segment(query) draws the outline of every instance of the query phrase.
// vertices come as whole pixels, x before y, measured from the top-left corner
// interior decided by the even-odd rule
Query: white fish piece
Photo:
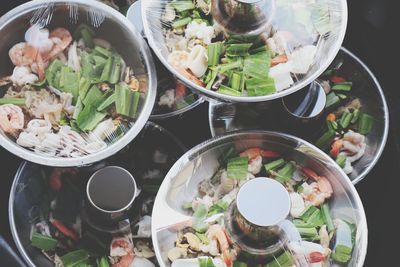
[[[47,133],[50,133],[51,131],[52,126],[50,122],[46,120],[36,119],[32,119],[27,125],[27,127],[26,132],[31,133],[32,133],[38,136],[39,138]]]
[[[33,148],[38,145],[40,145],[40,141],[37,137],[36,134],[32,133],[25,132],[21,132],[16,142],[19,145],[23,147],[29,148]]]
[[[145,258],[136,256],[133,261],[129,266],[130,267],[155,267],[155,265],[149,260]]]
[[[291,206],[290,213],[292,217],[297,218],[302,214],[305,209],[305,204],[303,199],[301,195],[295,192],[291,192],[293,193],[290,193]]]
[[[269,69],[269,76],[274,79],[275,85],[277,91],[281,91],[290,87],[293,83],[294,85],[294,81],[290,73],[293,67],[292,61],[288,61],[288,62],[277,65]]]
[[[27,84],[31,84],[36,82],[39,80],[37,75],[33,74],[29,68],[25,66],[16,66],[13,71],[13,73],[10,78],[11,81],[15,84],[19,86],[23,86]]]
[[[297,74],[306,74],[310,68],[314,61],[315,56],[317,51],[317,47],[313,45],[307,45],[297,49],[292,53],[288,55],[289,61],[293,62],[292,63],[292,68],[291,72]]]
[[[207,45],[209,45],[210,44],[212,39],[216,37],[215,33],[214,28],[213,26],[209,26],[204,22],[199,23],[195,21],[191,21],[193,22],[189,23],[185,30],[185,36],[188,40],[193,38],[201,40]]]
[[[203,76],[206,73],[208,66],[207,52],[206,48],[201,45],[196,45],[191,51],[189,55],[187,63],[189,68],[195,76],[199,78]]]

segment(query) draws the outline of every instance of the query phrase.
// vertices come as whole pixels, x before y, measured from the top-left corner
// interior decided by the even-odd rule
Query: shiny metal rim
[[[150,27],[146,16],[146,11],[153,0],[142,1],[142,15],[145,34],[146,35],[150,45],[157,56],[167,69],[187,85],[202,94],[216,100],[228,102],[260,102],[272,100],[286,96],[295,92],[305,87],[317,78],[327,69],[334,59],[339,51],[343,42],[346,33],[348,18],[347,0],[341,0],[341,6],[343,7],[341,16],[343,19],[340,27],[340,31],[333,47],[330,52],[326,57],[325,63],[320,66],[318,71],[306,79],[293,86],[290,88],[274,94],[265,96],[249,97],[241,97],[225,95],[201,87],[178,72],[170,65],[157,48],[157,40],[155,40],[151,33]]]
[[[63,3],[67,2],[87,6],[95,6],[99,9],[110,15],[121,24],[127,26],[137,41],[142,52],[143,50],[143,61],[149,75],[148,92],[144,106],[139,118],[127,133],[119,140],[102,151],[94,154],[88,155],[78,158],[58,158],[44,157],[19,146],[14,142],[12,142],[2,135],[0,135],[0,142],[3,147],[10,152],[23,159],[36,163],[48,166],[62,167],[79,166],[88,165],[106,158],[118,152],[127,145],[137,136],[148,120],[155,102],[156,95],[157,81],[155,69],[151,53],[149,48],[141,36],[130,22],[121,13],[106,5],[93,0],[52,0],[53,3]],[[19,6],[9,12],[0,19],[0,29],[10,22],[15,17],[44,5],[48,5],[49,0],[35,0]]]
[[[263,134],[276,137],[283,137],[299,145],[304,146],[318,153],[319,158],[324,161],[333,166],[337,166],[333,159],[312,144],[305,141],[297,137],[290,135],[272,131],[238,131],[219,137],[215,137],[200,144],[191,149],[182,156],[173,166],[167,174],[157,194],[153,210],[153,214],[157,212],[158,203],[163,200],[161,198],[166,195],[170,181],[179,171],[185,165],[192,160],[192,157],[198,155],[207,150],[215,144],[217,143],[221,143],[234,137],[246,140],[247,135],[256,134]],[[360,219],[358,228],[363,234],[357,247],[359,249],[360,253],[356,267],[362,267],[366,257],[368,245],[368,230],[367,221],[364,208],[361,200],[356,189],[355,188],[341,168],[337,168],[337,171],[341,174],[340,177],[347,177],[341,180],[347,187],[354,198],[360,215]],[[155,226],[154,216],[152,216],[152,240],[157,259],[161,267],[168,267],[163,262],[160,248],[157,242],[157,229]]]

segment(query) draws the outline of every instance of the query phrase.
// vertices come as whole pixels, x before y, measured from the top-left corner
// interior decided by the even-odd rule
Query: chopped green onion
[[[344,264],[351,260],[352,248],[342,245],[337,245],[332,254],[331,255],[332,259],[336,262],[342,264]]]
[[[336,163],[342,168],[344,168],[346,163],[347,157],[344,155],[338,155],[336,159]]]
[[[213,262],[212,258],[208,257],[206,258],[198,258],[199,266],[200,267],[216,267],[214,263]]]
[[[353,114],[351,112],[347,111],[344,111],[340,119],[339,124],[343,127],[341,128],[346,129],[350,124],[353,117]]]
[[[135,92],[130,89],[127,85],[121,84],[117,84],[115,87],[116,100],[115,101],[116,112],[121,115],[133,118],[135,117],[138,109],[138,106],[140,98],[140,93],[135,91]]]
[[[307,223],[311,224],[316,227],[322,226],[324,223],[324,221],[320,210],[318,209],[312,213],[307,220]]]
[[[333,232],[335,229],[335,227],[330,214],[330,210],[328,205],[327,203],[323,203],[321,207],[322,217],[324,221],[327,226],[327,228],[329,232]]]
[[[315,145],[321,149],[324,150],[326,150],[330,145],[334,139],[336,134],[334,130],[328,129],[328,131],[323,134],[316,142]]]
[[[244,63],[243,71],[245,75],[255,78],[262,79],[267,79],[268,81],[268,75],[270,66],[271,56],[269,52],[259,52],[259,53],[249,56],[245,58]]]
[[[266,267],[290,267],[294,265],[295,263],[293,257],[290,252],[286,251],[285,252],[271,262],[263,266]]]
[[[207,83],[206,87],[207,89],[211,89],[214,83],[216,78],[217,78],[219,70],[219,68],[218,68],[214,70],[210,70],[210,79]]]
[[[358,121],[358,131],[359,133],[364,135],[369,134],[372,130],[374,123],[374,119],[371,115],[364,113],[362,113]]]
[[[337,96],[338,96],[340,100],[344,100],[347,99],[347,95],[343,94],[339,94],[338,92]]]
[[[192,21],[192,18],[188,17],[185,18],[177,20],[171,24],[174,29],[179,28],[180,28],[187,25],[188,24]]]
[[[221,85],[218,91],[219,93],[227,95],[236,96],[240,96],[242,95],[241,92],[238,91],[232,88],[225,86],[226,85]]]
[[[100,81],[105,82],[110,80],[111,73],[113,65],[113,57],[109,57],[103,69],[100,79]]]
[[[92,105],[86,105],[83,109],[78,115],[77,119],[76,120],[77,123],[79,128],[83,131],[92,131],[98,124],[104,120],[107,115],[107,113],[103,112],[97,112],[97,107],[96,107]]]
[[[331,121],[327,120],[326,122],[328,129],[335,131],[339,130],[338,129],[338,125],[339,126],[337,122],[335,121]]]
[[[239,73],[233,72],[230,79],[230,87],[234,89],[235,90],[242,91],[243,88],[241,87],[242,83],[243,75]]]
[[[248,267],[247,263],[236,261],[233,262],[233,267]]]
[[[280,183],[284,183],[289,181],[292,179],[293,175],[293,174],[296,169],[295,165],[291,162],[287,162],[284,167],[277,172],[277,176],[276,180],[280,182]]]
[[[97,111],[101,112],[102,111],[108,108],[113,104],[115,103],[116,99],[116,93],[111,94],[108,98],[107,98],[98,106]]]
[[[108,257],[102,257],[101,259],[97,259],[97,261],[96,259],[97,267],[108,267],[110,266],[108,261],[107,258]]]
[[[232,158],[228,160],[227,167],[227,177],[232,179],[243,180],[247,179],[248,169],[248,158],[246,157],[235,157],[237,158]]]
[[[170,3],[175,9],[176,11],[181,12],[189,10],[192,10],[196,8],[195,4],[191,1],[174,1]]]
[[[91,87],[91,81],[85,78],[86,77],[81,77],[80,81],[79,82],[79,97],[82,99],[80,100],[85,99],[87,93]]]
[[[0,105],[9,104],[11,104],[19,106],[24,106],[25,104],[25,99],[23,98],[0,98]]]
[[[79,250],[71,252],[68,253],[63,256],[60,257],[64,267],[77,267],[82,265],[83,264],[89,264],[89,255],[88,251],[81,249],[83,250]]]
[[[90,105],[96,108],[96,110],[98,106],[102,104],[106,97],[106,95],[102,93],[102,91],[95,85],[93,85],[89,90],[86,95],[86,96],[82,101],[85,107],[86,106]]]
[[[237,58],[236,60],[229,63],[223,64],[219,66],[219,70],[221,73],[225,73],[229,71],[230,70],[235,69],[242,68],[243,64],[243,59],[241,58]]]
[[[271,171],[274,171],[285,165],[285,160],[283,159],[280,159],[276,160],[264,165],[264,167],[267,172],[267,173],[271,173]]]
[[[329,93],[326,97],[326,104],[325,108],[329,108],[335,105],[340,102],[340,98],[333,92]]]
[[[269,78],[263,79],[254,78],[248,79],[246,81],[246,87],[248,95],[249,96],[262,96],[272,94],[276,92],[276,90],[275,83],[273,79],[268,77]]]
[[[104,57],[108,59],[108,58],[112,57],[113,53],[107,49],[99,46],[95,46],[94,51],[95,52]]]
[[[299,232],[301,236],[301,237],[306,238],[315,238],[318,234],[317,229],[315,227],[311,227],[309,228],[297,228],[297,229]]]
[[[318,209],[314,206],[309,206],[306,210],[305,209],[301,215],[300,214],[300,219],[306,222],[308,221],[310,217],[314,212],[318,211]]]
[[[79,114],[83,109],[84,108],[83,104],[81,100],[81,97],[79,96],[76,103],[73,115],[73,119],[77,120],[76,119],[78,118]]]
[[[191,202],[187,202],[183,204],[182,207],[184,209],[192,209],[192,203]]]
[[[207,226],[204,221],[206,219],[208,211],[206,206],[204,204],[200,204],[194,212],[192,221],[193,229],[194,229],[198,232],[203,233],[207,230]]]
[[[208,46],[207,50],[208,60],[208,66],[215,66],[219,64],[220,58],[223,51],[223,46],[222,42],[215,42],[217,43],[212,43]]]
[[[122,59],[119,55],[115,55],[113,59],[113,62],[109,79],[108,81],[112,84],[115,84],[119,82],[121,76],[122,68]]]
[[[350,91],[352,88],[352,82],[345,82],[341,83],[337,83],[333,85],[331,89],[334,91]]]
[[[53,250],[56,248],[58,241],[48,236],[43,235],[36,232],[32,234],[31,244],[32,246],[40,249],[46,251]]]
[[[359,109],[357,109],[353,111],[353,117],[351,121],[352,124],[356,123],[358,120],[360,116],[361,112]]]
[[[229,206],[229,204],[225,201],[221,199],[222,200],[217,201],[214,205],[211,206],[208,212],[208,216],[214,215],[220,213],[221,213],[227,210]]]
[[[242,44],[229,44],[226,49],[226,54],[229,56],[233,57],[240,56],[244,56],[249,55],[249,51],[250,47],[254,44],[250,43],[244,43]]]

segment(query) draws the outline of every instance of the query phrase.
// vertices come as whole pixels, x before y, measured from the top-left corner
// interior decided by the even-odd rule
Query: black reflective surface
[[[398,34],[399,36],[400,17],[396,8],[397,0],[349,0],[349,23],[344,46],[354,53],[369,66],[380,82],[385,93],[390,108],[391,122],[389,139],[384,153],[380,161],[366,179],[357,185],[357,189],[364,204],[369,226],[369,244],[367,256],[364,266],[400,266],[398,253],[400,233],[400,227],[398,223],[399,199],[400,170],[399,133],[400,97],[398,81],[399,75],[400,46]],[[209,138],[210,134],[208,124],[208,104],[205,103],[181,116],[164,121],[157,122],[178,136],[187,147],[191,147]],[[21,160],[6,152],[0,148],[0,164],[2,168],[0,174],[0,234],[13,246],[8,220],[8,202],[9,192],[14,174]],[[24,1],[15,0],[13,1],[3,1],[0,5],[1,14]],[[0,266],[15,266],[3,263],[3,248],[0,248]]]

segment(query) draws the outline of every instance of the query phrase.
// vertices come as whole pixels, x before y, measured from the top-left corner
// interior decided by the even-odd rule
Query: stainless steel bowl
[[[184,113],[190,110],[195,108],[199,105],[204,102],[204,98],[196,95],[194,96],[198,98],[192,103],[187,105],[182,108],[174,110],[168,111],[158,111],[156,107],[158,103],[159,98],[157,96],[156,101],[152,114],[150,117],[151,120],[161,120],[176,116]],[[136,30],[142,34],[145,39],[147,39],[145,35],[144,36],[144,31],[143,22],[141,14],[141,6],[142,0],[138,0],[130,6],[127,12],[126,16],[131,23],[135,26]],[[155,59],[156,68],[157,72],[157,78],[159,79],[158,84],[158,91],[161,90],[162,80],[163,78],[168,80],[175,79],[162,65],[162,64]],[[160,92],[158,92],[158,96],[160,96]]]
[[[340,74],[349,80],[353,81],[357,84],[351,91],[354,96],[360,99],[365,111],[377,119],[373,132],[368,135],[367,142],[367,150],[363,158],[353,164],[354,170],[349,176],[354,185],[366,177],[373,168],[379,159],[385,147],[389,130],[389,112],[384,93],[378,81],[374,75],[363,62],[348,50],[342,47],[336,59],[342,58],[344,62],[341,68]],[[278,131],[283,131],[303,138],[309,141],[313,141],[314,130],[307,132],[307,124],[301,125],[301,130],[297,124],[289,125],[292,121],[286,120],[290,116],[282,106],[282,101],[276,101],[275,103],[269,102],[254,104],[232,104],[215,102],[211,102],[209,106],[209,119],[210,129],[213,136],[217,136],[225,134],[229,132],[244,129],[261,129]],[[240,111],[246,110],[246,113]],[[299,134],[300,129],[302,133]]]
[[[307,74],[302,77],[289,88],[277,93],[265,96],[249,97],[244,97],[232,96],[221,94],[198,85],[181,74],[167,61],[169,51],[166,45],[164,35],[163,37],[162,17],[163,11],[167,3],[171,2],[171,0],[146,0],[142,2],[142,16],[145,33],[150,45],[160,60],[169,70],[189,87],[212,99],[228,102],[257,102],[273,100],[293,93],[303,88],[309,84],[325,71],[334,59],[338,52],[343,42],[347,26],[347,17],[348,13],[346,0],[327,1],[326,3],[329,7],[329,15],[331,18],[331,23],[334,25],[332,31],[324,37],[318,45],[318,51],[316,57],[315,62],[311,67]],[[276,23],[280,23],[278,20]]]
[[[191,224],[191,216],[183,208],[183,204],[192,201],[198,192],[198,186],[200,182],[212,176],[219,166],[218,160],[228,149],[233,147],[239,151],[249,148],[258,147],[283,152],[298,163],[311,168],[328,178],[334,189],[334,193],[330,203],[333,218],[341,218],[348,220],[357,225],[356,243],[351,262],[348,266],[363,266],[367,250],[367,224],[363,206],[356,190],[344,173],[331,158],[314,146],[296,137],[275,132],[259,131],[251,131],[247,132],[238,132],[204,142],[189,151],[176,162],[167,175],[157,195],[153,211],[152,228],[152,237],[158,261],[162,267],[170,266],[167,254],[169,249],[173,247],[177,236],[177,231]]]
[[[50,2],[46,0],[36,0],[24,4],[9,12],[0,19],[0,33],[2,40],[0,47],[0,57],[1,61],[0,68],[0,77],[8,76],[12,71],[11,61],[8,57],[8,51],[15,44],[24,40],[24,33],[28,29],[31,18],[39,19],[43,22],[49,23],[51,27],[59,26],[74,30],[81,22],[96,26],[96,34],[110,41],[125,60],[127,64],[133,67],[135,73],[142,75],[147,84],[147,93],[138,118],[125,135],[113,144],[100,152],[77,158],[57,158],[40,155],[22,148],[9,138],[1,130],[0,139],[0,144],[10,152],[26,160],[44,165],[65,167],[70,166],[81,166],[102,160],[118,152],[136,137],[147,121],[151,113],[155,101],[157,84],[155,69],[150,51],[146,43],[130,22],[120,13],[106,5],[93,0],[54,0]]]
[[[154,199],[156,193],[150,193],[144,188],[146,184],[153,185],[155,184],[153,179],[147,182],[144,179],[146,172],[157,167],[160,168],[161,174],[165,175],[169,169],[173,164],[186,150],[182,143],[172,134],[160,126],[150,122],[148,122],[143,130],[126,151],[122,151],[115,156],[92,166],[80,168],[80,171],[83,175],[82,179],[88,179],[94,172],[100,168],[113,165],[122,167],[132,173],[137,181],[141,192],[138,196],[138,201],[134,200],[134,208],[140,208],[144,205],[149,206],[145,203],[150,197]],[[25,162],[20,165],[17,172],[10,192],[9,201],[9,220],[12,236],[20,254],[28,266],[50,267],[55,266],[37,249],[33,248],[30,244],[30,223],[36,216],[39,208],[30,190],[31,181],[37,179],[41,179],[43,173],[50,173],[53,168],[38,165],[33,163]],[[160,166],[148,159],[153,157],[151,153],[158,148],[168,153],[168,163]],[[152,215],[150,209],[145,215]],[[81,188],[84,194],[85,189],[84,184]],[[35,190],[41,190],[41,188],[35,188]]]

